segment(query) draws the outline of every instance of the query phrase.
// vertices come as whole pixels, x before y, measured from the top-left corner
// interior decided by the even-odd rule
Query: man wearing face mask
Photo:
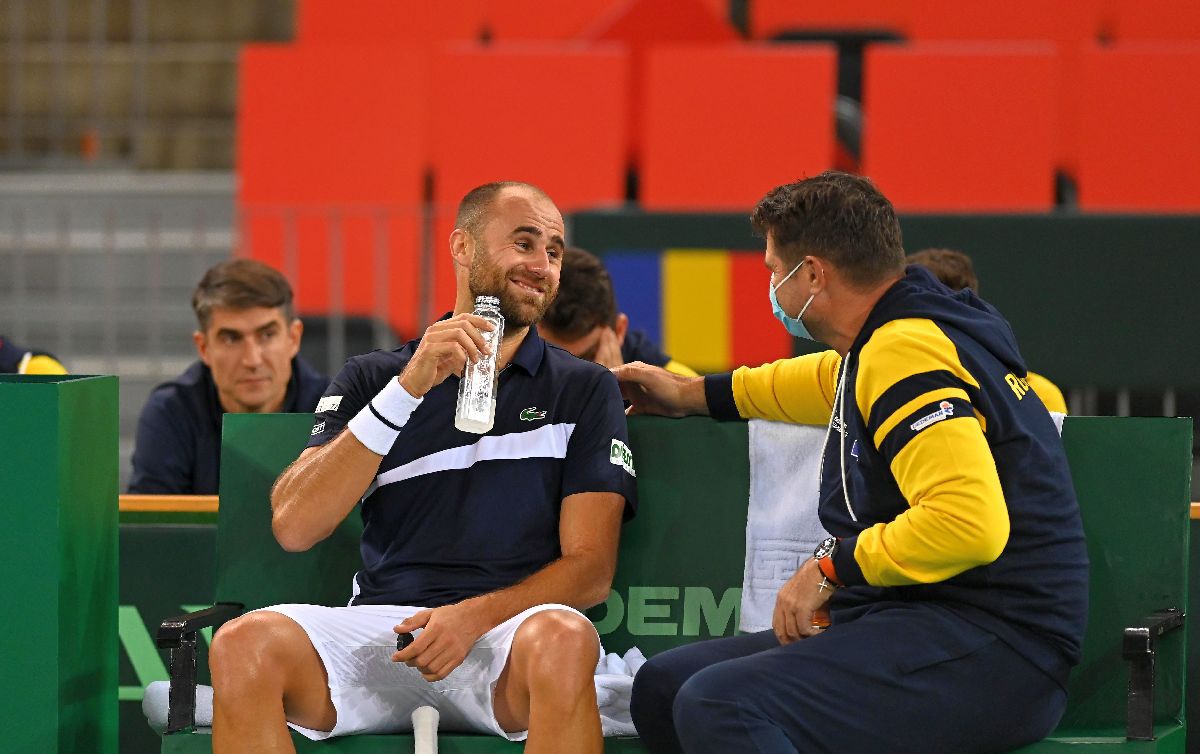
[[[791,334],[823,341],[833,350],[692,380],[636,363],[615,369],[633,413],[708,414],[720,419],[757,418],[827,426],[817,510],[829,537],[778,593],[771,631],[697,643],[652,657],[635,678],[631,710],[640,735],[655,752],[845,751],[975,752],[1008,750],[1041,739],[1055,727],[1064,709],[1068,672],[1079,661],[1087,601],[1087,561],[1081,522],[1060,438],[1047,411],[1025,381],[1026,370],[1009,326],[995,309],[972,294],[952,295],[921,267],[905,267],[899,225],[890,202],[865,178],[831,172],[771,190],[757,205],[751,219],[765,238],[771,307]],[[828,629],[817,628],[824,607],[833,619]]]

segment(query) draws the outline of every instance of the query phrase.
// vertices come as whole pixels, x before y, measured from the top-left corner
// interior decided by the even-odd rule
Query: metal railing
[[[251,20],[220,27],[217,33],[188,34],[188,20],[229,11],[229,4],[163,2],[159,0],[7,0],[0,6],[0,55],[5,63],[1,81],[7,94],[0,103],[0,168],[170,167],[227,169],[232,166],[234,73],[238,50],[245,36],[275,40],[291,38],[292,3],[287,0],[243,0],[252,8],[238,17]],[[182,90],[172,82],[177,65],[209,66],[200,70],[201,87]]]
[[[197,357],[190,337],[195,325],[190,306],[191,291],[208,267],[237,253],[263,258],[279,267],[294,285],[301,314],[320,314],[326,334],[314,357],[315,326],[306,340],[313,362],[334,373],[348,356],[413,337],[442,312],[435,311],[434,262],[445,246],[435,219],[448,215],[448,209],[428,206],[316,205],[301,207],[261,207],[239,213],[234,208],[232,175],[151,175],[90,173],[73,176],[0,175],[0,333],[19,343],[52,351],[74,372],[121,375],[122,457],[130,455],[137,414],[153,386],[178,374]],[[1175,385],[1152,390],[1063,385],[1072,415],[1173,415],[1198,411],[1200,391]],[[274,237],[256,238],[264,221],[273,226]]]

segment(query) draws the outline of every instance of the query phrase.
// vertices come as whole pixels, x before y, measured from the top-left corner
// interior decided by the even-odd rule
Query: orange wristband
[[[820,571],[825,577],[838,586],[842,585],[840,581],[837,577],[832,557],[826,557],[817,560],[818,566]]]

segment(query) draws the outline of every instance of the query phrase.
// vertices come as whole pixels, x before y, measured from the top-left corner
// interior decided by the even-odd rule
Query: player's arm
[[[330,535],[362,498],[378,471],[383,456],[371,451],[350,431],[343,431],[331,441],[321,446],[306,448],[276,481],[271,496],[273,533],[283,549],[294,552],[307,550]]]
[[[541,604],[564,604],[582,610],[605,601],[615,572],[620,527],[625,503],[623,496],[613,493],[578,493],[564,498],[560,516],[561,556],[525,579],[512,586],[453,604],[419,612],[395,627],[396,633],[410,633],[419,629],[425,629],[411,645],[393,655],[393,660],[407,663],[419,669],[428,681],[443,679],[461,663],[475,642],[489,630],[527,609]]]
[[[915,319],[892,322],[880,329],[863,350],[856,399],[868,425],[869,440],[882,452],[910,508],[890,522],[878,524],[855,537],[843,540],[833,562],[838,580],[844,583],[884,586],[941,582],[969,569],[995,561],[1007,543],[1010,527],[1007,507],[993,457],[984,433],[985,419],[971,403],[970,395],[979,385],[960,362],[955,345],[931,321]]]
[[[423,611],[395,627],[398,634],[425,628],[410,646],[392,656],[395,661],[406,662],[419,669],[429,681],[441,679],[460,664],[475,641],[493,627],[531,607],[542,604],[565,604],[582,610],[606,600],[615,570],[620,526],[625,510],[633,511],[636,499],[635,470],[626,442],[627,435],[618,386],[610,374],[599,371],[572,433],[563,465],[562,498],[559,523],[560,557],[512,586],[450,605]]]
[[[306,550],[330,535],[361,499],[378,472],[380,462],[389,451],[425,394],[453,373],[461,373],[468,359],[478,359],[486,346],[480,328],[491,329],[492,324],[472,314],[462,314],[430,325],[413,355],[397,378],[392,378],[373,396],[362,386],[353,361],[335,379],[325,395],[346,402],[325,418],[318,412],[317,423],[347,428],[320,446],[307,448],[278,478],[271,494],[273,532],[283,548],[292,551]],[[334,430],[324,429],[326,436]]]
[[[559,529],[561,556],[531,576],[511,587],[474,598],[479,603],[476,607],[487,617],[486,622],[496,625],[532,606],[550,603],[564,604],[583,610],[603,602],[607,598],[616,566],[619,535],[625,503],[623,495],[609,492],[584,492],[568,496],[562,500]]]

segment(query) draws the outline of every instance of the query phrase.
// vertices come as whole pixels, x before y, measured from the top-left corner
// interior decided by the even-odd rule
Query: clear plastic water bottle
[[[454,425],[460,431],[483,434],[493,428],[496,403],[497,372],[496,364],[504,329],[504,319],[499,310],[499,300],[496,296],[476,296],[474,314],[486,319],[495,326],[491,332],[483,331],[482,335],[491,353],[483,356],[474,363],[468,363],[460,382]]]

